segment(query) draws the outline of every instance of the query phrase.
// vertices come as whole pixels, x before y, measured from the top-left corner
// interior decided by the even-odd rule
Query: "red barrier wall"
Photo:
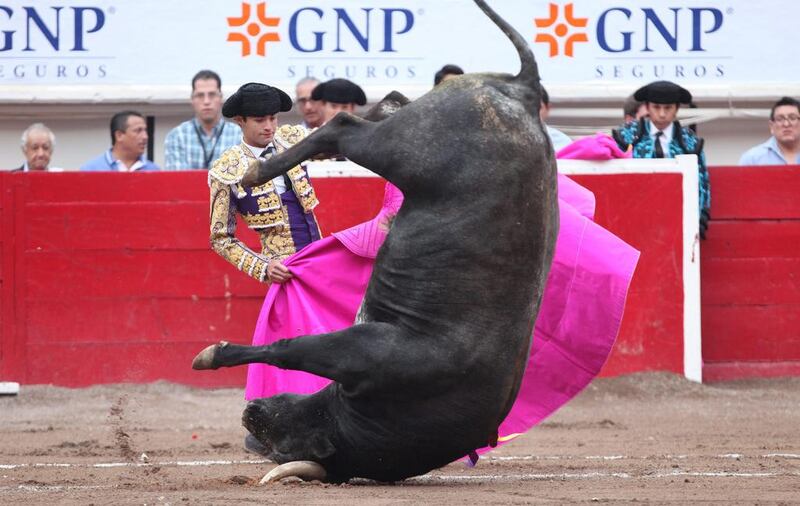
[[[198,373],[190,369],[191,358],[203,347],[220,339],[249,343],[266,288],[243,275],[208,249],[208,201],[205,171],[145,174],[87,173],[35,174],[0,174],[0,379],[30,384],[45,383],[74,386],[113,382],[145,382],[160,379],[201,386],[242,386],[245,368]],[[800,354],[796,308],[800,300],[797,278],[798,200],[800,176],[786,168],[772,172],[713,169],[714,217],[708,241],[703,242],[703,353],[706,359],[705,379],[719,379],[745,374],[744,366],[792,372]],[[610,375],[646,370],[684,371],[682,335],[681,177],[677,174],[618,174],[572,176],[597,195],[597,221],[642,251],[618,341],[603,374]],[[371,218],[380,207],[384,183],[378,178],[318,178],[314,181],[322,203],[317,213],[325,234]],[[774,201],[759,208],[751,199]]]
[[[240,273],[208,248],[208,191],[205,172],[130,174],[102,173],[0,174],[0,228],[0,288],[2,292],[0,333],[0,378],[28,384],[45,383],[72,386],[117,382],[145,382],[160,379],[203,386],[243,385],[246,368],[229,369],[207,374],[191,371],[190,360],[206,344],[223,339],[248,343],[267,287]],[[334,179],[314,182],[320,197],[329,204],[320,208],[318,215],[325,231],[341,229],[373,216],[380,207],[384,183],[376,178],[350,178],[346,196]],[[257,238],[240,223],[240,229],[251,245],[258,245]],[[348,208],[351,213],[331,213],[336,209]]]
[[[682,225],[682,177],[678,174],[620,174],[616,175],[583,175],[569,176],[574,180],[594,192],[596,199],[595,221],[615,234],[640,251],[641,255],[630,288],[621,329],[613,351],[601,374],[607,376],[650,370],[661,370],[683,374],[683,330]]]
[[[148,174],[84,173],[0,175],[3,194],[3,315],[0,348],[0,377],[26,383],[51,383],[73,387],[106,382],[141,382],[161,379],[196,385],[242,385],[245,368],[199,373],[190,370],[191,357],[209,343],[222,339],[248,343],[266,288],[231,267],[208,248],[207,187],[204,171]],[[680,221],[681,177],[674,174],[631,174],[574,177],[599,195],[597,221],[644,252],[632,286],[621,336],[603,374],[610,375],[649,369],[682,372],[682,353]],[[384,183],[378,178],[318,178],[314,182],[322,202],[317,215],[326,234],[371,218],[380,207]],[[254,234],[246,233],[253,245],[257,244]],[[654,201],[674,204],[652,206]]]
[[[711,171],[713,221],[708,233],[708,239],[702,246],[702,330],[703,334],[704,380],[712,381],[754,376],[800,375],[800,167],[714,167]]]

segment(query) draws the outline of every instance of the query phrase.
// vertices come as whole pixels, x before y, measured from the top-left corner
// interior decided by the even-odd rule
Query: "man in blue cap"
[[[633,96],[635,100],[646,104],[647,116],[627,123],[611,133],[622,151],[631,149],[633,158],[671,158],[681,154],[696,154],[698,158],[699,184],[700,236],[704,240],[710,216],[710,203],[711,197],[709,179],[703,147],[704,141],[690,129],[681,125],[676,118],[681,104],[690,104],[692,100],[691,93],[683,87],[668,81],[655,81],[637,90]]]

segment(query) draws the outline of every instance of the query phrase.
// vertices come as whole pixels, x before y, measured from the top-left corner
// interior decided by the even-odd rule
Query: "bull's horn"
[[[197,354],[192,363],[192,368],[196,370],[217,369],[213,365],[213,361],[218,348],[226,345],[227,341],[221,341],[219,344],[211,345],[207,347],[199,353]]]
[[[305,481],[310,481],[315,480],[324,481],[327,475],[323,466],[318,463],[311,461],[293,461],[277,466],[262,478],[259,484],[262,485],[280,480],[287,477],[297,477]]]

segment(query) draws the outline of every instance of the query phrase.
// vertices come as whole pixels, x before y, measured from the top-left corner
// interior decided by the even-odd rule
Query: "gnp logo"
[[[22,42],[22,51],[33,52],[42,49],[50,49],[60,51],[64,42],[71,47],[67,50],[71,52],[87,51],[86,42],[87,35],[99,31],[105,24],[105,14],[100,8],[87,6],[73,7],[54,6],[44,9],[45,13],[41,12],[34,7],[22,7],[20,11],[15,12],[12,8],[0,4],[0,11],[5,19],[2,21],[4,27],[17,21],[18,30],[0,30],[0,52],[10,51],[18,48]],[[21,29],[20,37],[16,36]]]
[[[0,68],[0,79],[22,80],[27,79],[103,78],[108,73],[104,63],[98,64],[85,55],[92,49],[93,35],[106,26],[106,14],[102,9],[92,6],[62,6],[13,8],[0,4],[0,54],[4,61]]]
[[[714,7],[672,7],[655,9],[650,7],[629,8],[621,6],[608,8],[599,13],[592,29],[589,16],[584,16],[575,10],[573,3],[559,4],[549,3],[548,16],[533,19],[537,32],[533,43],[546,44],[550,58],[562,57],[575,57],[580,43],[588,44],[587,49],[595,54],[599,50],[601,54],[600,59],[609,60],[619,59],[622,63],[615,65],[598,65],[594,67],[595,78],[638,78],[724,77],[725,65],[708,60],[709,55],[707,45],[709,37],[723,27],[725,16],[722,10]],[[655,64],[646,61],[655,57],[675,59],[679,63]],[[590,38],[592,34],[596,45],[592,47]],[[703,63],[697,61],[704,57]],[[721,60],[726,57],[717,55]]]
[[[395,37],[408,33],[414,27],[414,15],[410,10],[401,8],[387,8],[375,9],[368,7],[357,8],[357,13],[350,12],[344,8],[333,8],[327,12],[317,7],[302,7],[291,13],[288,22],[288,35],[289,43],[293,49],[302,53],[316,53],[328,50],[339,53],[349,51],[342,39],[351,36],[358,46],[350,46],[359,51],[368,53],[376,49],[382,53],[395,53]],[[231,31],[228,35],[227,41],[239,43],[241,48],[241,55],[245,57],[254,53],[259,56],[267,56],[267,46],[269,42],[277,43],[282,41],[281,34],[277,31],[283,18],[267,14],[268,5],[265,1],[254,4],[242,2],[240,15],[226,18]],[[374,30],[376,22],[382,29]]]

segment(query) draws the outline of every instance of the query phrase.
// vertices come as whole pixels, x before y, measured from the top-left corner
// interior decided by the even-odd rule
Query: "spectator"
[[[34,123],[27,128],[23,133],[21,139],[21,146],[25,161],[22,166],[13,170],[26,172],[31,171],[47,171],[60,172],[62,169],[49,166],[55,145],[55,137],[52,131],[48,127],[41,123]]]
[[[295,102],[303,117],[302,126],[308,129],[317,128],[323,124],[323,119],[320,102],[311,98],[312,93],[315,87],[321,83],[318,79],[311,77],[307,77],[300,80],[296,85],[296,98]]]
[[[145,119],[140,113],[133,111],[124,111],[114,115],[111,120],[110,127],[112,146],[104,153],[81,166],[80,171],[109,171],[130,172],[140,170],[161,170],[156,164],[145,157],[145,151],[147,147],[148,135]]]
[[[634,99],[646,103],[647,116],[627,123],[611,133],[622,151],[632,150],[632,158],[670,158],[682,154],[696,154],[698,158],[699,186],[700,231],[701,238],[705,238],[705,234],[708,224],[711,198],[709,180],[703,148],[703,140],[687,127],[683,127],[676,119],[681,104],[689,104],[692,100],[691,93],[683,87],[668,81],[656,81],[642,87],[633,94]]]
[[[626,124],[632,121],[637,121],[641,118],[647,115],[647,108],[646,103],[636,100],[633,95],[629,95],[623,104],[624,122]]]
[[[783,97],[771,107],[769,125],[772,136],[765,142],[747,150],[742,156],[739,162],[740,165],[773,165],[800,164],[800,101],[789,97]]]
[[[192,79],[191,103],[194,110],[194,118],[184,122],[171,130],[165,138],[165,170],[208,169],[213,161],[224,151],[240,142],[242,133],[239,127],[235,124],[224,120],[221,115],[222,103],[221,80],[218,74],[210,70],[200,70]]]
[[[459,75],[463,75],[464,73],[463,69],[457,65],[449,64],[445,64],[440,70],[435,73],[434,80],[434,86],[436,86],[443,82],[447,80],[455,77]]]
[[[550,113],[551,108],[549,95],[546,89],[542,85],[541,89],[542,91],[539,112],[540,119],[544,125],[553,146],[554,152],[558,152],[559,150],[572,143],[572,139],[562,132],[546,124],[546,121]]]
[[[366,97],[364,92],[361,87],[350,81],[345,79],[337,78],[322,83],[315,87],[310,98],[320,101],[323,119],[323,124],[332,119],[337,113],[342,112],[354,113],[356,105],[362,106],[366,104]]]

